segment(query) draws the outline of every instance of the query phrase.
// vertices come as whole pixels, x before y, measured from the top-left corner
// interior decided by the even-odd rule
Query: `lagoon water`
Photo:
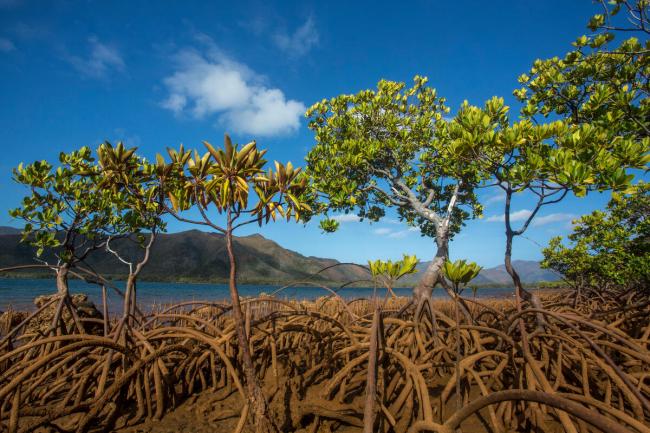
[[[138,282],[137,291],[138,304],[146,310],[148,306],[196,300],[220,302],[229,299],[228,285],[224,284],[198,283],[144,282]],[[33,300],[36,296],[53,294],[57,291],[54,279],[12,279],[0,278],[0,310],[3,311],[10,307],[16,310],[35,310]],[[296,299],[313,299],[330,294],[324,288],[303,286],[287,287],[275,295],[281,298]],[[70,293],[84,293],[101,309],[101,287],[70,279]],[[259,285],[239,284],[238,288],[241,296],[255,296],[261,293],[271,294],[282,286],[274,285]],[[371,298],[376,291],[372,288],[345,287],[338,292],[344,299]],[[477,291],[477,298],[499,298],[513,296],[513,288],[484,288]],[[117,293],[107,288],[109,309],[113,313],[121,309],[121,299]],[[411,289],[405,288],[393,289],[398,296],[411,296]],[[434,297],[447,297],[446,293],[439,288],[434,290]],[[123,291],[124,281],[114,281],[115,286]],[[386,291],[377,289],[376,294],[383,297]],[[463,295],[471,297],[473,293],[468,288]]]

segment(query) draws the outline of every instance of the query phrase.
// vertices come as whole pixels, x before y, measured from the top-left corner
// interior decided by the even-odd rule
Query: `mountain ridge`
[[[561,280],[561,276],[550,270],[541,268],[540,262],[529,260],[513,260],[513,267],[520,276],[522,283],[527,284],[532,284],[542,282],[553,282]],[[494,285],[509,286],[513,285],[512,279],[505,269],[505,265],[501,264],[491,268],[483,268],[478,275],[472,282],[473,285],[482,286],[490,286]],[[416,284],[419,279],[421,274],[431,262],[419,262],[416,268],[419,272],[415,274],[409,275],[402,279],[402,284],[412,285]]]
[[[368,273],[359,266],[333,266],[340,263],[333,259],[314,257],[307,257],[297,252],[284,248],[274,241],[258,234],[233,238],[238,266],[239,281],[243,283],[283,283],[303,279],[309,279],[318,282],[333,282],[355,280],[368,278]],[[142,280],[226,282],[229,272],[229,267],[224,234],[200,231],[193,229],[183,232],[159,234],[152,248],[149,261],[142,271]],[[0,227],[0,268],[38,263],[35,259],[35,248],[21,242],[20,230],[9,227]],[[114,255],[102,250],[91,254],[86,263],[101,274],[114,278],[121,278],[127,275],[127,268]],[[112,242],[110,247],[129,257],[138,257],[142,252],[134,243],[123,239]],[[46,254],[41,258],[51,263],[55,258]],[[315,276],[322,268],[332,267]]]
[[[286,248],[256,232],[250,235],[234,237],[235,250],[239,281],[243,283],[284,283],[307,279],[319,283],[334,282],[338,283],[368,279],[370,275],[360,266],[344,264],[334,259],[303,255],[297,252]],[[159,234],[151,252],[151,256],[141,275],[142,280],[224,282],[228,279],[229,265],[225,247],[225,235],[192,229],[182,232]],[[36,263],[34,247],[20,242],[20,229],[0,225],[0,268]],[[126,267],[116,257],[104,251],[97,251],[88,259],[88,264],[102,274],[114,278],[122,278],[127,274]],[[556,281],[561,278],[551,271],[542,269],[537,261],[514,260],[513,265],[520,275],[523,282],[528,284],[543,281]],[[502,264],[496,267],[483,269],[473,283],[479,285],[495,285],[512,286],[512,281]],[[140,251],[136,245],[126,240],[117,240],[110,245],[129,257],[137,257]],[[417,283],[422,272],[430,262],[421,262],[416,267],[421,272],[403,277],[398,286],[409,287]],[[46,255],[44,259],[50,261],[54,258]],[[326,271],[317,273],[328,266]]]

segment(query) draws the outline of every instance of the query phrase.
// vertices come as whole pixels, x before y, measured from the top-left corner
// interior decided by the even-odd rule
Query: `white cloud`
[[[510,222],[522,221],[526,220],[533,212],[527,209],[523,209],[518,211],[512,212],[510,215]],[[491,216],[485,219],[486,222],[505,222],[505,214],[500,214],[502,215],[497,215]]]
[[[250,105],[240,110],[228,111],[224,116],[226,123],[231,124],[236,131],[247,132],[256,135],[275,135],[297,130],[300,125],[300,119],[306,109],[303,103],[293,100],[286,100],[282,91],[278,89],[268,89],[262,88],[257,90],[250,101]]]
[[[390,228],[386,228],[382,227],[383,228],[378,228],[372,231],[375,235],[386,236],[390,238],[394,238],[399,239],[406,237],[412,233],[420,231],[419,227],[409,227],[408,229],[400,230],[394,230]]]
[[[114,71],[120,72],[124,70],[125,64],[120,52],[115,47],[102,43],[95,37],[89,38],[90,52],[87,57],[68,55],[67,59],[78,71],[87,76],[95,78],[105,78],[109,72]]]
[[[304,24],[297,29],[292,35],[285,32],[279,32],[274,35],[273,39],[276,45],[292,57],[299,57],[308,53],[312,48],[318,44],[319,40],[319,34],[316,28],[313,18],[309,17]]]
[[[0,38],[0,52],[9,52],[14,50],[15,46],[11,40],[4,38]]]
[[[415,232],[419,232],[420,230],[419,228],[415,227],[410,227],[409,229],[403,230],[395,231],[389,234],[388,237],[392,238],[396,238],[400,239],[405,237]]]
[[[382,236],[395,239],[401,239],[415,232],[420,232],[420,227],[408,227],[407,229],[399,230],[389,227],[379,227],[372,230],[373,235]],[[349,213],[351,214],[342,214],[334,215],[330,218],[339,222],[339,223],[360,222],[360,219],[357,215]],[[394,219],[384,219],[382,222],[393,225],[402,223]]]
[[[196,118],[217,114],[219,122],[235,132],[264,136],[280,135],[296,131],[300,126],[300,120],[306,108],[303,103],[295,100],[287,100],[281,89],[265,87],[262,78],[246,66],[231,59],[217,49],[209,38],[202,36],[201,40],[210,47],[205,55],[194,49],[185,49],[176,55],[177,70],[163,81],[169,90],[169,96],[162,102],[162,106],[178,114],[188,111]]]
[[[542,216],[537,215],[531,222],[531,226],[536,227],[542,226],[557,222],[569,222],[577,216],[570,213],[553,213],[548,215]],[[510,218],[511,222],[524,221],[533,213],[527,209],[523,209],[518,211],[512,212]],[[505,219],[504,214],[491,216],[485,219],[486,222],[503,222]]]
[[[331,217],[331,219],[338,221],[339,223],[354,222],[359,222],[360,218],[356,215],[352,214],[339,214]]]
[[[505,192],[501,191],[500,191],[488,197],[484,200],[484,204],[487,206],[498,202],[504,202],[505,200]]]
[[[541,226],[557,222],[569,222],[578,217],[574,214],[568,213],[555,213],[535,218],[532,223],[533,226]]]
[[[187,103],[187,99],[184,95],[178,94],[171,94],[162,104],[163,107],[173,111],[177,113],[181,112]]]

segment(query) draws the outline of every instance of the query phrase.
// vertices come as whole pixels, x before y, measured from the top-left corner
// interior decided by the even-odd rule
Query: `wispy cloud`
[[[9,52],[15,50],[15,46],[14,43],[10,40],[6,38],[1,38],[0,36],[0,52]]]
[[[542,226],[558,222],[569,222],[577,216],[575,214],[567,213],[553,213],[543,216],[538,215],[531,221],[531,226],[536,227]],[[511,222],[524,221],[529,218],[532,213],[532,211],[528,209],[523,209],[511,213],[510,218]],[[505,221],[505,216],[503,214],[491,216],[485,219],[486,222],[501,222]]]
[[[361,220],[360,219],[357,215],[353,214],[339,214],[331,217],[331,219],[338,221],[339,223],[354,222],[358,222]]]
[[[105,78],[111,72],[120,72],[124,70],[125,64],[121,54],[116,47],[101,42],[95,37],[89,38],[90,51],[87,56],[66,55],[66,59],[71,64],[81,73],[86,76],[93,78]]]
[[[305,55],[314,47],[319,43],[319,35],[313,17],[309,17],[304,23],[291,34],[287,33],[286,31],[278,32],[273,36],[274,43],[282,50],[292,57],[299,57]]]
[[[501,191],[498,192],[486,198],[483,202],[486,206],[496,203],[505,201],[505,192]]]
[[[553,213],[548,215],[537,217],[533,220],[532,225],[535,226],[541,226],[553,223],[560,222],[570,222],[578,216],[570,213]]]
[[[419,228],[415,227],[409,227],[408,229],[400,230],[395,230],[391,228],[385,228],[384,227],[373,230],[373,233],[380,236],[386,236],[390,238],[394,238],[398,239],[403,238],[415,232],[419,232]]]
[[[526,220],[533,212],[527,209],[523,209],[518,211],[512,212],[510,215],[510,221],[513,222]],[[497,215],[491,216],[485,219],[486,222],[505,222],[505,214]]]
[[[288,100],[280,89],[269,87],[264,84],[264,79],[245,65],[226,56],[208,37],[202,35],[198,38],[207,48],[204,52],[191,48],[183,49],[175,55],[176,72],[164,79],[170,95],[161,103],[163,107],[177,114],[188,112],[196,118],[203,118],[210,115],[217,115],[217,120],[226,127],[235,132],[252,134],[258,136],[272,136],[286,134],[297,130],[300,125],[300,120],[306,108],[302,101]]]

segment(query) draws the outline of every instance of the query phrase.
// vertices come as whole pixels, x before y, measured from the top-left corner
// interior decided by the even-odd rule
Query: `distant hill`
[[[150,280],[199,281],[227,281],[229,268],[224,235],[191,230],[183,232],[168,234],[160,234],[152,248],[150,260],[142,271],[141,278]],[[275,242],[257,234],[234,238],[235,252],[238,264],[238,277],[241,282],[262,283],[272,283],[287,282],[308,278],[322,269],[340,263],[332,259],[308,257],[282,247]],[[35,263],[35,249],[20,242],[20,231],[9,227],[0,227],[0,268]],[[121,263],[112,255],[103,251],[98,251],[89,257],[88,264],[105,276],[123,277],[127,271],[125,265]],[[326,270],[311,280],[322,281],[350,281],[368,278],[368,273],[358,266],[342,265]],[[114,247],[128,256],[139,253],[138,247],[129,241],[115,241]],[[52,257],[43,257],[53,263]]]
[[[348,265],[335,266],[321,273],[314,279],[312,275],[325,268],[340,263],[333,259],[308,257],[284,248],[275,242],[260,235],[234,237],[235,251],[238,263],[238,278],[243,283],[284,283],[309,278],[314,281],[329,282],[346,282],[367,279],[369,274],[360,267]],[[183,232],[160,235],[154,245],[149,262],[142,272],[141,279],[163,281],[201,281],[224,282],[228,279],[229,266],[224,235],[191,230]],[[34,249],[28,245],[20,243],[20,230],[10,227],[0,227],[0,268],[12,266],[36,263]],[[539,262],[516,260],[512,262],[525,284],[543,281],[556,281],[561,278],[552,271],[541,269]],[[102,274],[116,278],[123,277],[126,273],[125,265],[121,263],[112,255],[103,251],[98,251],[88,259],[88,264]],[[512,282],[503,265],[482,270],[474,282],[478,285],[498,285],[511,286]],[[115,243],[115,248],[131,257],[140,251],[135,245],[123,240]],[[400,281],[400,286],[412,286],[420,279],[419,272]],[[420,272],[428,266],[429,262],[421,262],[417,267]],[[43,257],[53,263],[53,257]]]
[[[20,234],[21,232],[21,230],[13,227],[4,226],[0,226],[0,235],[16,234]]]
[[[551,270],[541,268],[540,262],[535,261],[517,260],[513,260],[513,266],[519,275],[523,283],[534,283],[542,281],[552,282],[560,280],[562,276]],[[476,284],[512,284],[512,279],[505,269],[505,265],[501,265],[491,268],[482,270],[476,280]]]
[[[543,281],[551,282],[560,280],[561,276],[550,270],[542,269],[539,262],[535,261],[517,260],[513,260],[513,266],[525,284],[535,283]],[[513,284],[510,276],[505,269],[505,265],[499,265],[495,267],[483,269],[472,283],[480,286],[489,285],[495,285],[510,286]],[[422,262],[417,265],[418,273],[410,276],[403,281],[403,284],[409,285],[414,284],[419,280],[419,274],[428,266],[430,262]]]

